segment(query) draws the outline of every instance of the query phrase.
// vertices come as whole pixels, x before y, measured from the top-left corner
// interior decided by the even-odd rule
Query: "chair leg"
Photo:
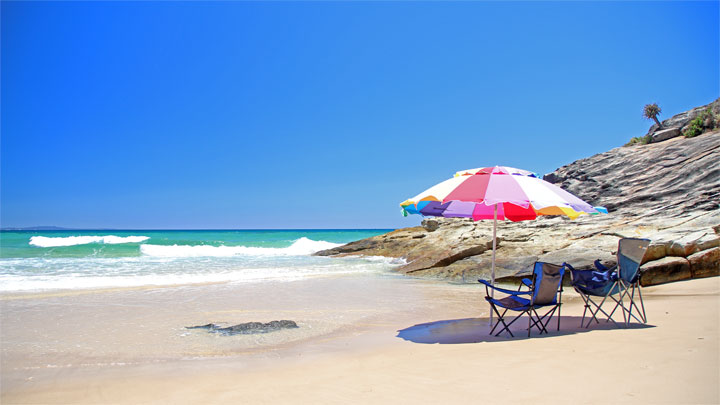
[[[643,311],[641,312],[640,308],[635,302],[635,287],[636,286],[632,285],[632,293],[630,296],[630,305],[629,303],[630,308],[628,320],[628,326],[631,319],[631,317],[640,323],[646,323],[644,312],[644,303],[643,306]],[[642,319],[642,320],[632,313],[633,305],[635,308],[637,313]],[[639,294],[639,287],[638,292]]]
[[[587,297],[589,302],[593,304],[597,308],[594,312],[591,308],[590,311],[593,316],[586,327],[588,328],[593,319],[598,323],[599,323],[597,316],[599,312],[606,316],[606,322],[612,321],[615,326],[619,326],[612,317],[619,305],[624,309],[623,314],[623,318],[625,321],[625,308],[622,303],[623,297],[623,291],[622,287],[621,280],[618,280],[609,290],[607,294],[603,298],[599,304],[595,303],[589,296]],[[617,304],[613,309],[609,315],[605,310],[601,309],[609,297],[613,301]],[[621,286],[618,288],[619,292],[619,300],[614,297],[611,293],[618,287],[616,286]]]
[[[626,312],[628,312],[628,310],[624,305],[625,292],[619,294],[619,299],[617,299],[611,296],[609,297],[615,302],[615,306],[608,316],[611,319],[614,314],[618,308],[622,308],[623,320],[624,323],[627,324]],[[618,324],[613,321],[616,325],[617,327],[617,325]]]
[[[498,333],[493,336],[499,336],[503,331],[507,331],[511,337],[515,337],[510,330],[509,327],[517,318],[508,324],[507,325],[504,319],[504,315],[508,312],[506,308],[501,315],[500,313],[492,302],[490,301],[491,307],[498,317],[498,320],[491,330],[489,334],[492,335],[496,328],[502,323],[503,327]]]
[[[615,300],[617,304],[611,313],[611,316],[618,307],[622,307],[623,319],[626,327],[630,325],[628,324],[634,319],[640,323],[646,323],[644,312],[644,303],[642,309],[636,304],[634,295],[635,291],[635,285],[627,285],[623,284],[623,289],[620,294],[619,300]],[[624,302],[626,296],[629,301],[628,307],[625,307]],[[637,315],[633,313],[633,306],[637,310]],[[638,316],[639,316],[643,319],[641,320]]]
[[[491,302],[489,302],[492,310],[497,316],[497,320],[493,326],[492,327],[489,333],[490,334],[492,335],[496,328],[499,326],[504,315],[507,311],[507,309],[501,314],[500,314],[495,305]]]
[[[629,287],[631,286],[623,284],[626,292],[623,296],[623,300],[624,299],[626,295],[629,299],[628,312],[628,316],[626,320],[625,321],[626,327],[630,325],[631,318],[635,316],[632,313],[633,309],[634,289],[631,294],[630,288]]]
[[[622,300],[619,300],[611,296],[610,298],[614,301],[616,305],[615,306],[608,316],[611,317],[613,316],[618,307],[622,307],[625,311],[627,311],[622,304]]]
[[[581,293],[580,295],[584,302],[584,308],[583,315],[581,321],[581,326],[582,328],[584,324],[584,320],[589,307],[588,300],[589,299],[585,296],[586,295]]]
[[[597,318],[597,313],[600,312],[604,312],[602,313],[609,317],[611,316],[607,315],[602,309],[602,305],[603,306],[608,297],[608,295],[606,295],[600,302],[599,304],[596,304],[593,300],[589,298],[589,300],[596,308],[595,312],[594,310],[593,312],[591,308],[592,319],[590,320],[595,320],[599,325],[599,321]]]
[[[630,316],[632,316],[632,298],[630,298],[629,310],[625,310],[624,301],[626,297],[629,293],[627,286],[622,280],[619,280],[622,290],[622,292],[620,298],[621,304],[624,311],[623,312],[623,322],[624,320],[626,326],[628,325],[630,320]],[[629,313],[628,314],[627,319],[625,312]]]
[[[549,324],[556,310],[558,310],[558,315],[559,317],[559,312],[560,306],[556,305],[544,315],[543,315],[540,320],[542,323],[542,319],[547,318],[543,326],[543,328],[546,334],[550,332],[546,329]],[[559,319],[558,317],[558,321],[559,323]]]
[[[508,310],[506,308],[500,315],[499,313],[493,304],[493,308],[498,316],[498,320],[493,327],[490,332],[491,335],[500,323],[499,319],[503,319]]]
[[[619,300],[614,298],[616,304],[611,313],[610,312],[611,317],[620,306],[622,308],[623,318],[626,328],[633,319],[641,323],[646,323],[644,312],[645,312],[644,304],[640,303],[643,305],[642,311],[635,302],[635,293],[634,286],[632,286],[632,292],[630,288],[624,289],[620,294]],[[625,306],[625,299],[626,295],[629,301],[627,309]],[[633,306],[637,312],[637,315],[632,312]],[[642,319],[638,318],[639,315]]]
[[[532,311],[535,315],[535,319],[532,319],[532,325],[529,327],[537,326],[540,334],[544,333],[548,334],[550,332],[546,329],[555,312],[559,307],[555,306],[541,317],[534,308],[529,314],[532,318]],[[547,316],[547,320],[544,323],[542,322]]]
[[[647,319],[645,310],[644,305],[643,298],[641,292],[641,287],[638,280],[637,284],[637,288],[640,304],[641,304],[642,314],[643,323],[647,323]]]
[[[597,308],[594,312],[591,308],[589,310],[592,316],[588,323],[585,327],[588,328],[594,319],[599,325],[599,321],[597,318],[597,314],[600,313],[604,314],[607,318],[606,322],[611,321],[617,326],[618,326],[616,322],[612,319],[612,316],[607,314],[602,308],[602,306],[606,300],[610,295],[606,295],[600,303],[600,304],[595,303],[592,299],[588,297],[589,302]]]
[[[528,339],[530,336],[531,328],[532,314],[529,310],[528,312]]]
[[[512,321],[506,324],[503,321],[503,325],[505,325],[505,328],[496,334],[495,336],[499,336],[499,334],[503,332],[501,331],[507,330],[511,337],[514,337],[509,328],[509,327],[523,316],[527,311],[523,311],[518,314]]]
[[[561,311],[561,307],[562,303],[558,303],[557,307],[558,311],[557,324],[557,331],[561,330],[560,329]]]

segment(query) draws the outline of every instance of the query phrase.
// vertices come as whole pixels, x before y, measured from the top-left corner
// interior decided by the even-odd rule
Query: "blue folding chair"
[[[623,238],[618,242],[617,265],[611,268],[604,267],[599,260],[595,261],[595,270],[577,270],[567,263],[563,263],[571,272],[572,286],[579,293],[585,304],[581,325],[588,328],[593,320],[599,323],[598,314],[603,313],[606,322],[612,322],[617,326],[613,316],[619,307],[623,316],[623,321],[627,326],[632,319],[645,324],[647,320],[639,284],[640,274],[640,267],[644,255],[650,243],[649,239],[629,238]],[[607,313],[603,308],[605,303],[615,304],[612,310]],[[590,315],[588,323],[583,323],[588,311]],[[629,298],[629,304],[625,305],[625,298]]]
[[[485,285],[486,291],[486,299],[499,319],[492,328],[489,334],[493,334],[498,325],[504,325],[494,336],[498,336],[506,330],[511,337],[515,337],[510,330],[510,326],[524,315],[528,313],[528,338],[533,327],[537,328],[540,333],[548,333],[547,326],[555,312],[558,311],[558,331],[560,326],[560,312],[562,292],[562,281],[566,266],[540,262],[535,262],[531,279],[523,279],[520,288],[516,291],[500,288],[492,285],[489,281],[480,279],[479,282]],[[520,313],[511,321],[506,324],[504,316],[509,310]],[[500,299],[494,298],[490,291],[497,291],[508,296]],[[540,308],[548,308],[547,312],[542,316],[536,311]],[[520,291],[526,286],[528,291]],[[501,314],[498,308],[504,308]]]

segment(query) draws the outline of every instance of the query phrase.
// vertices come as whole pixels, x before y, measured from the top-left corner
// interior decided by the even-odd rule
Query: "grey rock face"
[[[653,143],[664,141],[681,135],[680,128],[676,127],[674,128],[670,128],[657,131],[652,134],[651,138]]]
[[[583,199],[596,205],[605,206],[613,215],[640,216],[651,214],[657,217],[675,217],[698,211],[711,211],[720,208],[720,132],[715,131],[692,138],[675,138],[665,142],[628,148],[619,148],[574,162],[555,171],[556,184]]]
[[[255,322],[251,322],[239,324],[228,327],[221,327],[212,323],[198,326],[186,327],[188,329],[206,329],[211,332],[224,334],[225,335],[248,334],[267,333],[283,329],[298,328],[296,322],[289,320],[281,320],[277,321],[272,321],[268,323]]]

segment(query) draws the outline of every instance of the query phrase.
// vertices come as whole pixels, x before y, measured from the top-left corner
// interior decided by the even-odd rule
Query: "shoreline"
[[[481,397],[491,403],[507,397],[545,402],[592,402],[717,403],[720,398],[716,382],[719,376],[718,325],[720,318],[720,278],[716,277],[650,287],[643,290],[650,324],[617,329],[603,325],[580,331],[576,325],[582,312],[582,303],[568,288],[564,294],[561,330],[540,337],[490,338],[484,332],[488,309],[481,297],[481,290],[426,281],[398,283],[404,287],[390,292],[401,294],[418,286],[419,300],[400,303],[416,305],[416,309],[393,305],[393,298],[375,304],[386,307],[372,316],[359,318],[330,333],[267,348],[214,358],[181,359],[149,364],[41,370],[11,384],[3,384],[2,403],[110,403],[163,402],[184,403],[240,401],[244,403],[297,402],[300,394],[306,402],[415,402],[419,401],[472,402]],[[617,383],[619,369],[634,383],[626,387]],[[587,396],[593,386],[606,386],[610,389]],[[518,390],[517,374],[523,375],[523,389]],[[403,331],[407,332],[404,339],[397,336]]]

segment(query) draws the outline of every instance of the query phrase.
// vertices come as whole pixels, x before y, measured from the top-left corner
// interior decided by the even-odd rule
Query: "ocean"
[[[390,230],[375,229],[371,230],[195,230],[51,231],[0,231],[0,292],[23,292],[106,288],[276,281],[280,282],[316,277],[350,274],[386,272],[402,262],[386,258],[368,257],[333,258],[312,256],[314,252],[383,233]]]

